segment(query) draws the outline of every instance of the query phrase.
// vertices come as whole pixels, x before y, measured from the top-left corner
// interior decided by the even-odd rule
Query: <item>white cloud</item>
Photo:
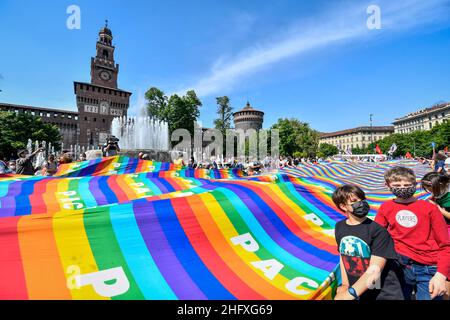
[[[317,49],[358,40],[371,39],[370,33],[403,32],[417,26],[429,23],[437,23],[449,20],[449,0],[407,0],[387,1],[377,1],[381,9],[382,25],[382,30],[368,30],[366,26],[367,15],[366,9],[370,2],[357,1],[353,7],[339,8],[334,8],[316,17],[311,17],[306,20],[299,21],[281,34],[274,35],[272,40],[262,43],[256,43],[251,47],[244,49],[231,60],[226,61],[221,57],[211,66],[210,73],[200,78],[190,86],[176,91],[181,94],[193,88],[199,96],[209,96],[230,91],[243,77],[247,77],[284,60],[303,55]]]

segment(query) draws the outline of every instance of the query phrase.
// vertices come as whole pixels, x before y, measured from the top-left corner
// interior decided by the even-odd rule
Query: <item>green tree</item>
[[[145,97],[147,101],[147,105],[148,115],[155,118],[160,120],[167,121],[168,119],[167,109],[168,103],[168,97],[164,94],[165,93],[156,87],[152,87],[145,93]]]
[[[56,149],[60,148],[60,144],[61,138],[58,127],[53,125],[44,123],[39,117],[26,113],[0,112],[0,150],[4,153],[6,157],[16,157],[16,152],[20,149],[25,149],[29,138],[33,141],[45,141],[52,144]]]
[[[319,133],[311,128],[308,123],[302,122],[296,119],[279,119],[278,122],[273,125],[271,129],[278,129],[279,131],[280,154],[284,156],[293,156],[295,152],[297,156],[300,154],[306,157],[314,157],[317,155],[318,147]]]
[[[220,130],[223,136],[225,137],[226,131],[226,130],[231,128],[231,123],[233,115],[232,110],[233,108],[231,107],[229,98],[226,96],[222,96],[224,97],[218,97],[216,98],[217,104],[217,110],[218,118],[214,120],[214,125],[216,129]]]
[[[324,158],[329,157],[335,155],[339,153],[339,151],[337,147],[333,145],[325,143],[319,145],[317,156]]]
[[[369,145],[367,149],[373,150],[377,143],[385,155],[387,153],[394,142],[397,146],[397,149],[393,156],[395,157],[400,156],[404,156],[408,151],[411,155],[415,155],[419,157],[432,157],[433,149],[431,143],[436,142],[436,150],[440,150],[450,145],[450,122],[447,121],[438,125],[437,125],[430,130],[424,131],[417,131],[405,134],[396,133],[386,137]]]
[[[193,90],[188,91],[183,97],[176,94],[173,95],[168,98],[163,91],[157,88],[153,87],[147,91],[145,95],[147,102],[148,115],[167,122],[169,127],[169,132],[170,136],[176,129],[186,129],[190,132],[192,137],[194,133],[194,123],[198,118],[200,114],[199,108],[203,105]]]
[[[232,109],[229,98],[226,96],[216,98],[217,104],[217,110],[218,118],[214,120],[214,125],[216,129],[220,130],[223,138],[223,154],[225,157],[226,151],[226,131],[231,128],[231,123],[233,115]]]

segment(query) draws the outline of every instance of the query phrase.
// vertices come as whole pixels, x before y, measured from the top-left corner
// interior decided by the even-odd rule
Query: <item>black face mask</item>
[[[416,187],[414,184],[413,186],[404,188],[397,188],[395,187],[391,188],[391,192],[398,198],[406,200],[414,196],[414,195],[416,191]]]
[[[370,206],[366,200],[363,200],[352,204],[353,211],[352,214],[357,217],[361,218],[366,217],[370,210]]]

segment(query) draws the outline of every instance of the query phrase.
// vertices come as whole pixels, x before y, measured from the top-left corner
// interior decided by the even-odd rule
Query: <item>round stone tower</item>
[[[262,128],[264,117],[264,112],[255,109],[251,106],[249,102],[247,102],[246,106],[240,111],[234,113],[234,119],[235,129],[243,129],[244,131],[248,129],[254,129],[257,131],[261,130]]]

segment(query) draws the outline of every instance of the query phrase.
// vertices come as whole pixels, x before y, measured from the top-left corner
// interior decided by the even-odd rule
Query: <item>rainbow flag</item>
[[[374,205],[389,198],[387,191],[380,187],[383,171],[394,163],[387,163],[377,168],[347,163],[328,162],[314,167],[306,165],[250,177],[237,170],[191,170],[170,164],[120,157],[107,158],[62,166],[55,177],[30,177],[6,175],[0,177],[0,299],[156,299],[160,300],[183,299],[332,299],[340,280],[339,261],[334,235],[334,224],[344,218],[332,205],[331,194],[336,185],[354,178],[369,191],[369,199]],[[424,173],[424,168],[415,162],[402,163]]]

